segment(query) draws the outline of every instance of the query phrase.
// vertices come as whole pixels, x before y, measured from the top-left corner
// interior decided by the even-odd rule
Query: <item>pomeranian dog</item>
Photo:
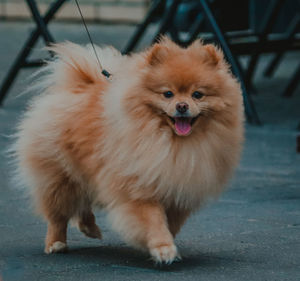
[[[48,228],[45,243],[45,253],[63,252],[67,249],[67,226],[70,219],[76,222],[80,231],[89,237],[101,239],[101,230],[96,224],[92,209],[97,206],[106,210],[112,225],[129,244],[147,251],[156,262],[170,263],[180,257],[174,242],[174,238],[189,215],[200,207],[208,199],[219,195],[238,162],[243,140],[243,125],[244,121],[242,95],[239,84],[230,71],[221,51],[213,45],[197,41],[187,48],[180,47],[166,37],[142,53],[124,56],[111,47],[95,47],[104,68],[112,74],[112,79],[108,80],[102,74],[91,46],[84,47],[71,43],[55,44],[51,49],[58,57],[45,68],[46,73],[34,86],[41,94],[33,100],[19,125],[15,150],[18,166],[18,175],[23,184],[30,186],[37,210],[47,220]]]

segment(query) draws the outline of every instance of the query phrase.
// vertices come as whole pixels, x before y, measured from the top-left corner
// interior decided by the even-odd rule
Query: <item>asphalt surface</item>
[[[11,280],[149,280],[205,280],[251,281],[256,280],[300,280],[300,154],[296,154],[296,144],[297,126],[300,121],[300,95],[299,87],[292,99],[284,99],[279,96],[300,59],[300,53],[292,53],[287,55],[272,79],[262,78],[260,74],[271,56],[263,56],[255,80],[256,93],[253,97],[264,126],[259,127],[246,125],[246,141],[242,159],[236,173],[227,190],[217,202],[212,202],[188,220],[176,241],[184,260],[171,266],[157,267],[149,260],[148,255],[135,250],[125,245],[117,235],[111,231],[103,213],[97,212],[97,221],[101,227],[104,239],[100,241],[87,238],[74,228],[69,229],[69,244],[70,250],[67,254],[47,255],[43,253],[46,224],[32,213],[29,199],[24,190],[18,189],[11,183],[9,173],[11,169],[3,152],[12,141],[8,136],[14,132],[16,123],[27,103],[30,95],[17,97],[27,84],[32,70],[22,70],[0,113],[0,275],[4,281]],[[0,81],[1,81],[27,36],[32,25],[28,23],[4,23],[0,23]],[[97,44],[111,44],[118,48],[124,47],[132,31],[132,27],[117,26],[90,25],[90,30]],[[51,25],[51,29],[58,41],[69,40],[79,43],[87,43],[87,38],[81,25],[59,23]],[[34,56],[44,54],[36,50]],[[149,42],[149,35],[142,45]]]

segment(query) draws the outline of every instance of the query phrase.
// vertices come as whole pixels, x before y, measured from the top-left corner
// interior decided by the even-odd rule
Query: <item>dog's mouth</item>
[[[192,131],[192,127],[200,115],[195,116],[197,117],[174,117],[168,116],[169,119],[174,127],[175,133],[180,136],[188,136]]]

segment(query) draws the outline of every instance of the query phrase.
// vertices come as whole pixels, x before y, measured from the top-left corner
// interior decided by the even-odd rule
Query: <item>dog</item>
[[[30,187],[37,211],[47,220],[48,228],[45,243],[45,252],[49,254],[67,250],[67,226],[70,219],[75,220],[79,230],[89,237],[102,239],[101,232],[95,221],[93,208],[98,207],[105,210],[113,227],[127,243],[148,252],[156,262],[168,264],[181,257],[173,240],[189,215],[197,210],[210,198],[215,198],[221,193],[239,161],[244,135],[244,110],[240,86],[225,60],[222,51],[213,45],[197,41],[184,49],[165,37],[141,53],[124,56],[112,47],[95,47],[103,67],[112,74],[112,79],[107,79],[102,75],[91,46],[82,46],[68,42],[51,46],[57,58],[44,68],[44,76],[33,86],[41,93],[32,100],[17,129],[17,140],[14,146],[16,156],[18,178],[21,183]]]

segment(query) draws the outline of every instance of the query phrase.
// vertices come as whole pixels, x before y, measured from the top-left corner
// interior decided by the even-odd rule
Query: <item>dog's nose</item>
[[[189,108],[189,105],[188,104],[184,102],[181,102],[176,104],[176,109],[179,113],[184,114],[182,113],[186,113]]]

